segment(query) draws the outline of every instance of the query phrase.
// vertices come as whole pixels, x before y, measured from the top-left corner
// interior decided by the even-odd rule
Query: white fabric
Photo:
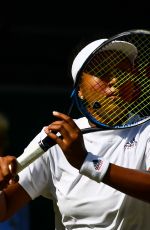
[[[58,145],[55,145],[41,157],[20,173],[20,183],[32,198],[33,199],[41,195],[53,200],[56,216],[56,230],[68,230],[70,229],[81,230],[150,230],[150,204],[133,198],[122,193],[102,183],[98,183],[80,174],[78,170],[70,165],[63,154]],[[108,131],[103,131],[85,134],[84,139],[87,150],[88,151],[118,165],[129,168],[144,170],[148,169],[150,166],[150,125],[144,124],[134,128],[122,130]],[[83,128],[88,126],[88,122],[86,118],[82,118],[76,121],[79,127]],[[43,130],[31,143],[27,148],[29,148],[46,135]]]

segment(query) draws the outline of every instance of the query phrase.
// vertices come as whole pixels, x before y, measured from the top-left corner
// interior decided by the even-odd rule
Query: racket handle
[[[40,141],[35,145],[29,148],[25,149],[25,150],[17,159],[17,173],[19,173],[21,171],[30,164],[38,158],[48,150],[48,149],[56,144],[52,139],[47,136],[42,140]],[[81,130],[83,135],[84,134],[91,132],[95,132],[100,130],[100,128],[86,128]],[[60,137],[61,139],[61,136]]]
[[[18,174],[20,172],[26,167],[38,158],[43,154],[51,147],[56,144],[54,141],[47,136],[45,138],[35,145],[29,148],[25,149],[25,150],[17,159],[17,171],[16,173]]]

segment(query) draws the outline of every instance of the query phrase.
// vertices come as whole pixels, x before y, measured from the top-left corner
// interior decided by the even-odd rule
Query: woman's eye
[[[114,77],[114,74],[110,73],[101,77],[101,80],[106,82],[107,83],[111,81]]]

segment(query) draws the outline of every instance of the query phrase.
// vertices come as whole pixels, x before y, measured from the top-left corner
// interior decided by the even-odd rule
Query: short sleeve
[[[19,175],[19,183],[25,190],[30,196],[33,199],[41,195],[47,197],[47,198],[51,198],[50,187],[51,181],[50,163],[49,158],[50,150],[49,150],[46,152],[32,163],[27,167],[20,172]],[[37,144],[41,138],[43,138],[44,133],[42,132],[36,136],[26,148],[26,151],[36,143]]]
[[[150,136],[149,139],[147,141],[146,149],[145,153],[146,157],[146,170],[149,171],[150,171]]]

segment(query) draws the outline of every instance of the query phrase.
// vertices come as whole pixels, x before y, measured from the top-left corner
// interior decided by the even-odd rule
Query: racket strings
[[[139,78],[137,78],[137,75],[131,75],[135,77],[132,80],[139,83],[143,85],[144,88],[145,86],[145,90],[143,95],[142,96],[144,97],[144,93],[146,95],[149,89],[149,87],[147,83],[147,80],[144,79],[140,82]],[[134,102],[128,105],[126,103],[126,107],[124,104],[124,111],[125,111],[130,108],[130,113],[133,113],[135,116],[136,107],[137,106],[132,106],[132,104],[134,105]],[[105,101],[101,102],[101,104],[103,107],[103,109],[107,107],[107,111],[109,111],[109,106],[107,104],[109,99],[107,98],[106,97]],[[114,118],[111,120],[111,124],[114,119],[115,122],[118,116],[119,118],[119,115],[121,115],[115,112],[117,111],[115,111],[110,115]],[[127,116],[126,112],[124,115],[125,116],[120,117],[121,118],[117,121],[121,122],[119,121],[124,121]],[[124,81],[124,78],[122,78],[118,84],[118,88]],[[92,99],[92,95],[89,94],[88,99],[90,102]],[[138,109],[138,113],[139,112],[144,109],[144,107],[147,107],[147,104],[145,104],[145,105],[143,108],[142,106],[140,111]],[[142,103],[143,103],[148,100],[146,99],[148,98],[146,98],[144,99],[143,99]],[[121,100],[118,104],[119,107],[119,104],[123,104],[123,100]],[[128,94],[129,97],[132,92],[129,91]],[[100,101],[100,98],[97,98],[97,101]],[[92,115],[96,116],[96,112]],[[95,97],[94,99],[93,103],[94,105]],[[127,76],[129,75],[131,74],[127,74]],[[147,89],[146,91],[146,87],[147,85]],[[131,114],[130,117],[131,119]],[[98,117],[97,118],[98,120]]]
[[[140,104],[139,103],[136,107],[134,100],[132,103],[128,104],[124,104],[124,101],[122,100],[118,101],[118,106],[120,105],[122,108],[121,104],[124,105],[124,111],[128,110],[127,109],[135,116],[135,114],[139,113],[145,109],[143,108],[147,108],[148,102],[149,102],[146,96],[149,91],[149,85],[147,79],[143,77],[142,80],[139,78],[138,77],[139,73],[135,75],[132,75],[132,81],[139,84],[140,86],[141,84],[144,89],[143,94],[139,96],[144,98],[141,101],[141,109],[139,109]],[[116,121],[116,118],[119,117],[120,114],[116,113],[116,111],[113,111],[111,115],[113,118],[112,123],[113,120]],[[118,122],[123,121],[124,121],[127,116],[126,112],[125,114],[124,112],[124,116],[120,116],[120,119],[118,119]],[[117,81],[117,86],[119,87],[124,83],[124,79],[122,76],[122,78],[119,82],[119,84]],[[106,99],[105,102],[105,107],[107,107],[108,99]],[[129,89],[128,96],[130,97],[132,93]],[[128,77],[130,74],[125,75]],[[146,110],[145,113],[146,114],[147,114]],[[109,106],[108,109],[109,111]],[[131,114],[130,117],[131,119]],[[134,96],[136,96],[135,94]],[[140,69],[139,70],[140,72]],[[128,123],[128,120],[127,121]]]
[[[111,105],[109,101],[110,106],[108,106],[108,100],[110,99],[104,96],[103,98],[99,96],[99,92],[95,97],[95,93],[94,92],[93,94],[91,89],[90,93],[86,94],[85,97],[86,95],[86,100],[84,102],[84,106],[88,108],[87,109],[97,120],[101,120],[103,116],[103,122],[107,122],[105,121],[108,120],[108,117],[107,115],[108,113],[110,118],[110,114],[109,111],[113,110],[109,107],[111,107]],[[98,103],[100,110],[102,106],[102,113],[97,113],[97,109],[95,109],[95,110],[91,112],[91,109],[93,109],[94,105]],[[114,117],[114,113],[112,113],[113,119],[111,119],[111,124],[114,118],[114,120],[115,120],[118,114],[117,112],[115,116]],[[87,84],[87,89],[89,85],[90,84]],[[101,114],[102,117],[98,116]],[[91,85],[90,86],[91,88]],[[101,91],[102,93],[102,90]],[[104,111],[106,112],[103,112]]]
[[[116,105],[121,108],[121,111],[117,110],[117,106],[113,111],[112,108],[114,102],[110,103],[110,98],[106,96],[101,97],[98,93],[98,88],[100,89],[102,93],[105,93],[105,85],[99,84],[99,88],[97,80],[95,83],[96,86],[92,93],[93,86],[87,83],[86,87],[92,90],[86,94],[86,102],[82,106],[93,108],[93,112],[90,112],[95,118],[101,122],[101,119],[99,114],[99,110],[103,109],[105,113],[103,117],[104,118],[103,123],[110,125],[117,125],[118,122],[123,124],[127,122],[136,115],[141,115],[142,117],[149,116],[150,112],[149,106],[150,102],[150,94],[149,90],[150,76],[150,65],[149,67],[150,59],[150,47],[150,42],[149,38],[144,40],[143,37],[138,40],[138,36],[134,36],[131,42],[130,36],[126,41],[130,42],[137,47],[138,51],[138,55],[134,64],[134,69],[132,70],[126,66],[124,70],[119,70],[117,66],[122,62],[124,62],[124,55],[117,55],[112,52],[108,55],[107,60],[104,56],[102,60],[102,52],[96,52],[92,59],[88,63],[88,67],[86,66],[83,71],[99,78],[104,80],[106,76],[106,80],[109,85],[109,80],[113,79],[113,76],[117,78],[116,83],[111,86],[115,88],[116,92],[112,91],[110,86],[110,95],[119,96],[119,91],[123,86],[126,82],[132,83],[135,88],[134,97],[137,100],[133,100],[125,102],[126,97],[124,94],[124,100],[120,98],[115,100]],[[124,90],[129,99],[133,95],[132,88],[128,83]],[[94,108],[93,107],[96,102],[99,102],[99,106]],[[130,112],[130,115],[127,119],[127,117]],[[111,74],[109,79],[109,72]],[[108,117],[110,117],[110,121],[109,121]]]
[[[109,54],[109,55],[106,60],[105,56],[102,56],[102,50],[101,52],[97,52],[92,59],[91,64],[89,66],[91,65],[91,72],[89,70],[89,73],[93,72],[95,76],[99,75],[99,74],[103,69],[103,73],[105,73],[109,72],[115,67],[114,62],[117,66],[117,64],[124,60],[125,56],[121,55],[121,53],[116,57],[113,55],[117,52],[116,51],[111,53],[108,50]],[[135,36],[132,43],[140,49],[140,53],[142,54],[142,58],[140,57],[141,60],[144,59],[146,60],[142,61],[143,63],[141,63],[142,65],[147,59],[148,58],[149,60],[149,54],[150,48],[145,47],[145,43],[147,42],[143,39],[138,40],[138,37]],[[133,53],[128,51],[128,54],[126,54],[126,57],[131,55]],[[128,38],[127,42],[131,42]],[[94,65],[94,61],[96,62]],[[149,41],[149,40],[147,41],[148,43]],[[92,65],[93,63],[93,67]],[[97,68],[97,72],[96,70]]]
[[[103,64],[101,65],[105,67],[104,68],[103,68],[103,72],[105,72],[105,68],[107,69],[107,72],[110,72],[112,68],[112,71],[114,67],[115,69],[115,67],[111,61],[112,60],[114,59],[113,54],[111,57],[111,54],[108,61],[104,66],[104,64],[104,63],[101,62]],[[95,58],[96,62],[95,65],[93,61],[93,63],[90,64],[92,64],[91,67],[91,71],[93,71],[94,69],[95,73],[94,75],[97,76],[97,75],[100,71],[99,68],[100,70],[100,66],[98,65],[100,62],[100,61],[100,60],[96,58],[96,60]],[[120,61],[117,61],[117,64],[122,61],[123,61],[123,57],[122,59],[120,55],[118,59]],[[147,53],[147,57],[145,54],[145,59],[147,59],[148,55]],[[108,68],[108,65],[112,67],[110,68]],[[98,71],[95,71],[95,69],[98,69]],[[147,52],[143,53],[146,54],[146,53]],[[92,67],[93,64],[94,67]],[[91,73],[90,70],[89,73]],[[96,54],[95,56],[97,56]],[[106,60],[105,61],[106,63]],[[116,63],[116,60],[115,61]]]
[[[95,100],[95,95],[94,95],[91,93],[89,93],[87,97],[87,101],[92,101],[91,104],[95,104],[94,103],[96,99]],[[106,106],[108,111],[109,109],[109,108],[107,104],[107,103],[109,99],[107,98],[106,97],[105,101],[101,101],[101,105],[103,106],[103,110]],[[137,78],[137,75],[134,75],[132,76],[133,80],[140,83],[141,83],[139,80],[139,78]],[[117,118],[119,114],[118,113],[117,115],[115,111],[114,113],[112,113],[112,118],[113,116],[115,121],[116,119]],[[119,83],[120,83],[121,86],[122,82],[124,82],[124,78],[122,77]],[[135,111],[134,111],[136,107],[132,107],[134,109],[130,109],[130,112],[134,112],[135,114]],[[147,80],[146,82],[143,77],[143,81],[142,84],[144,85],[143,82],[144,82],[144,80],[146,85],[147,83]],[[120,121],[121,119],[125,120],[123,119],[127,116],[126,115],[121,118],[120,117]],[[124,110],[128,109],[126,108],[128,107],[124,106]],[[98,101],[102,98],[97,98],[97,102]],[[149,89],[148,84],[147,86],[147,90],[149,90],[148,87]],[[96,114],[96,112],[92,114],[95,116]],[[120,103],[121,104],[123,103],[123,99]],[[129,96],[131,92],[129,90]],[[147,91],[145,91],[145,95],[147,92]],[[131,107],[131,105],[132,105],[131,103],[129,107]],[[116,116],[114,116],[114,114],[115,112]],[[89,103],[86,104],[89,106]],[[129,75],[128,73],[127,77]],[[146,98],[145,100],[147,100]],[[133,77],[134,76],[134,79]],[[119,106],[119,103],[118,104]],[[145,106],[146,108],[146,105]],[[143,108],[142,109],[143,111]]]
[[[116,57],[116,52],[111,52],[107,51],[107,59],[104,54],[102,57],[102,52],[100,53],[95,54],[95,55],[91,61],[88,66],[88,69],[84,71],[87,72],[92,75],[99,77],[100,76],[106,75],[112,71],[113,71],[114,67],[118,66],[116,65],[118,64],[126,58],[125,56],[119,54],[119,52],[117,56]]]

